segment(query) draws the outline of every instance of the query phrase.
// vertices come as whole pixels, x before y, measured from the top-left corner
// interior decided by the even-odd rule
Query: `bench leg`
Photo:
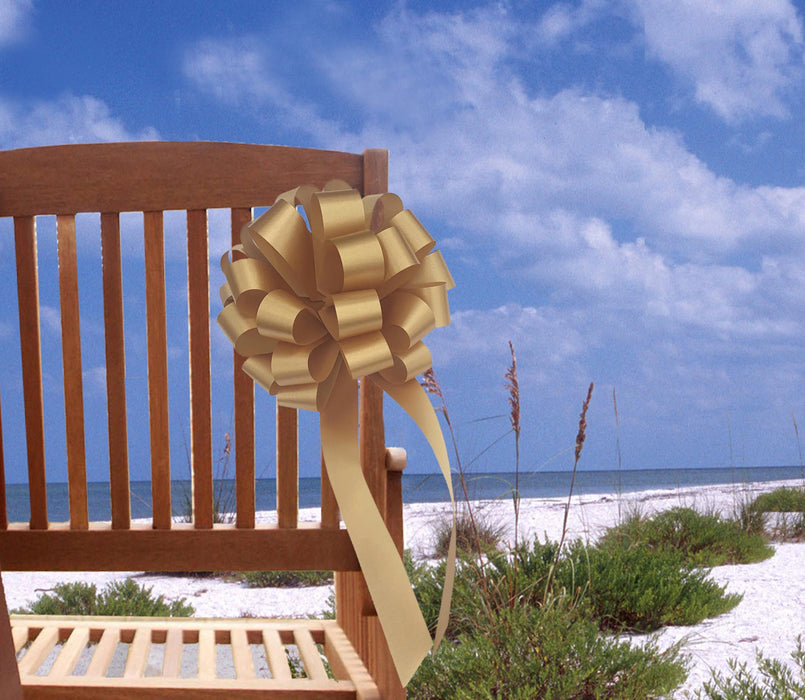
[[[23,695],[11,632],[10,622],[2,580],[0,576],[0,695],[7,700],[22,700]]]

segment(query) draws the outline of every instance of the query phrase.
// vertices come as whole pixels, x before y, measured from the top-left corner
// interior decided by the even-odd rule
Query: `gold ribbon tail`
[[[393,399],[403,408],[414,421],[428,441],[439,465],[449,491],[452,513],[452,527],[445,572],[445,581],[433,648],[434,654],[441,643],[449,621],[449,615],[455,576],[456,558],[456,509],[446,445],[436,414],[425,391],[415,378],[401,384],[396,384],[389,382],[378,375],[373,375],[373,380]]]
[[[320,413],[321,444],[328,477],[361,567],[401,683],[406,685],[431,647],[431,639],[400,556],[376,506],[361,469],[358,436],[358,386],[342,363],[329,401]]]

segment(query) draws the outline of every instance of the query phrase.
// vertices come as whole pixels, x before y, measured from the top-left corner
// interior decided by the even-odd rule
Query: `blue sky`
[[[590,380],[595,382],[582,468],[617,467],[613,388],[617,391],[624,468],[799,464],[793,416],[805,426],[805,160],[803,7],[784,0],[699,2],[691,0],[463,3],[385,2],[93,2],[72,3],[0,0],[0,148],[136,139],[245,141],[359,151],[366,147],[387,147],[391,155],[391,186],[437,238],[458,285],[451,293],[453,324],[427,337],[467,461],[507,431],[507,339],[517,351],[523,402],[523,469],[569,468],[580,407]],[[22,446],[8,437],[21,430],[12,362],[5,362],[0,372],[7,471],[24,475]],[[388,408],[388,442],[409,447],[415,472],[434,468],[414,428]],[[84,348],[85,393],[103,392],[102,341],[93,344],[91,322]],[[0,342],[16,351],[10,262],[0,262],[4,303]],[[513,466],[513,439],[507,438],[477,460],[476,469],[505,470]],[[45,355],[58,340],[47,325],[58,317],[57,295],[43,283]],[[127,332],[137,333],[141,295],[135,288],[126,293]],[[211,258],[215,262],[225,247],[224,218],[211,217]],[[49,456],[55,478],[64,473],[63,440],[51,430]],[[106,425],[90,414],[87,440],[102,455]],[[130,438],[134,455],[147,454],[141,417],[133,414]],[[1,222],[0,257],[13,253],[8,222]],[[181,271],[181,243],[167,243],[172,269]],[[187,387],[178,363],[171,383],[177,398]],[[129,372],[133,389],[143,379],[135,352]],[[142,266],[141,253],[124,243],[129,267]],[[182,307],[168,341],[181,347]],[[215,357],[226,358],[226,343],[214,336]],[[216,408],[217,429],[226,427],[226,407]],[[53,265],[53,256],[40,250],[42,266]],[[147,476],[135,458],[133,475]],[[90,279],[81,294],[94,294]]]

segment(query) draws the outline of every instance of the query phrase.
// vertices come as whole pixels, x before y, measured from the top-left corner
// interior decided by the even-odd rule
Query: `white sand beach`
[[[758,564],[716,567],[711,575],[730,592],[743,594],[743,600],[733,611],[691,627],[666,628],[655,635],[662,647],[684,638],[684,650],[691,656],[691,670],[687,681],[672,697],[684,698],[710,677],[710,668],[728,672],[727,659],[735,658],[753,665],[756,651],[788,661],[798,634],[805,634],[805,543],[777,543],[774,557]],[[83,581],[96,583],[100,589],[108,581],[134,576],[137,581],[169,599],[184,597],[195,607],[197,617],[218,617],[248,615],[286,618],[319,614],[327,608],[331,586],[294,589],[255,589],[221,579],[150,575],[139,572],[126,573],[64,572],[35,573],[3,572],[3,578],[9,609],[26,605],[60,581]],[[712,486],[631,493],[619,498],[614,494],[573,497],[568,519],[568,538],[580,537],[594,539],[608,526],[617,522],[619,515],[636,508],[647,514],[679,505],[731,513],[741,498],[748,498],[781,485],[795,485],[799,481],[758,484]],[[520,537],[558,538],[561,532],[566,498],[524,499],[521,504]],[[450,512],[448,503],[405,505],[405,541],[417,558],[429,557],[434,523]],[[513,509],[510,499],[478,504],[487,516],[506,526],[509,538],[513,535]],[[300,519],[314,520],[318,514],[314,508],[301,511]],[[276,515],[267,511],[260,516],[268,522]]]

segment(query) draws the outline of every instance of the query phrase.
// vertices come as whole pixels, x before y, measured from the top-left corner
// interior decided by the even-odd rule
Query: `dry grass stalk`
[[[586,398],[583,403],[582,410],[580,414],[579,427],[576,439],[575,448],[574,452],[575,456],[571,478],[571,482],[564,514],[562,530],[555,557],[547,578],[545,590],[544,599],[547,600],[551,590],[554,574],[566,537],[568,517],[575,481],[578,466],[586,437],[586,432],[587,424],[586,417],[595,383],[591,382],[589,386]]]
[[[623,523],[622,516],[622,477],[621,473],[622,469],[622,460],[620,440],[619,415],[615,388],[613,386],[613,391],[612,395],[613,399],[614,412],[616,427],[616,446],[618,462],[618,521]]]
[[[510,421],[515,437],[515,482],[513,494],[514,518],[514,564],[511,603],[514,607],[517,587],[517,572],[519,536],[520,497],[519,484],[520,444],[520,394],[516,358],[511,339],[508,341],[511,357],[511,365],[504,376],[506,380],[509,393],[510,415]]]
[[[803,462],[802,450],[801,445],[797,422],[794,414],[792,411],[792,420],[795,432],[798,450],[801,472],[802,477],[805,481],[805,462]]]
[[[484,592],[486,601],[489,602],[489,596],[484,565],[484,555],[478,526],[469,496],[466,481],[465,471],[461,461],[454,430],[443,392],[439,384],[432,366],[424,373],[420,383],[427,393],[437,396],[441,402],[441,406],[436,406],[435,410],[440,411],[444,417],[447,424],[453,447],[460,483],[464,497],[466,512],[470,523],[477,556],[477,568]],[[487,608],[491,611],[489,604]]]

